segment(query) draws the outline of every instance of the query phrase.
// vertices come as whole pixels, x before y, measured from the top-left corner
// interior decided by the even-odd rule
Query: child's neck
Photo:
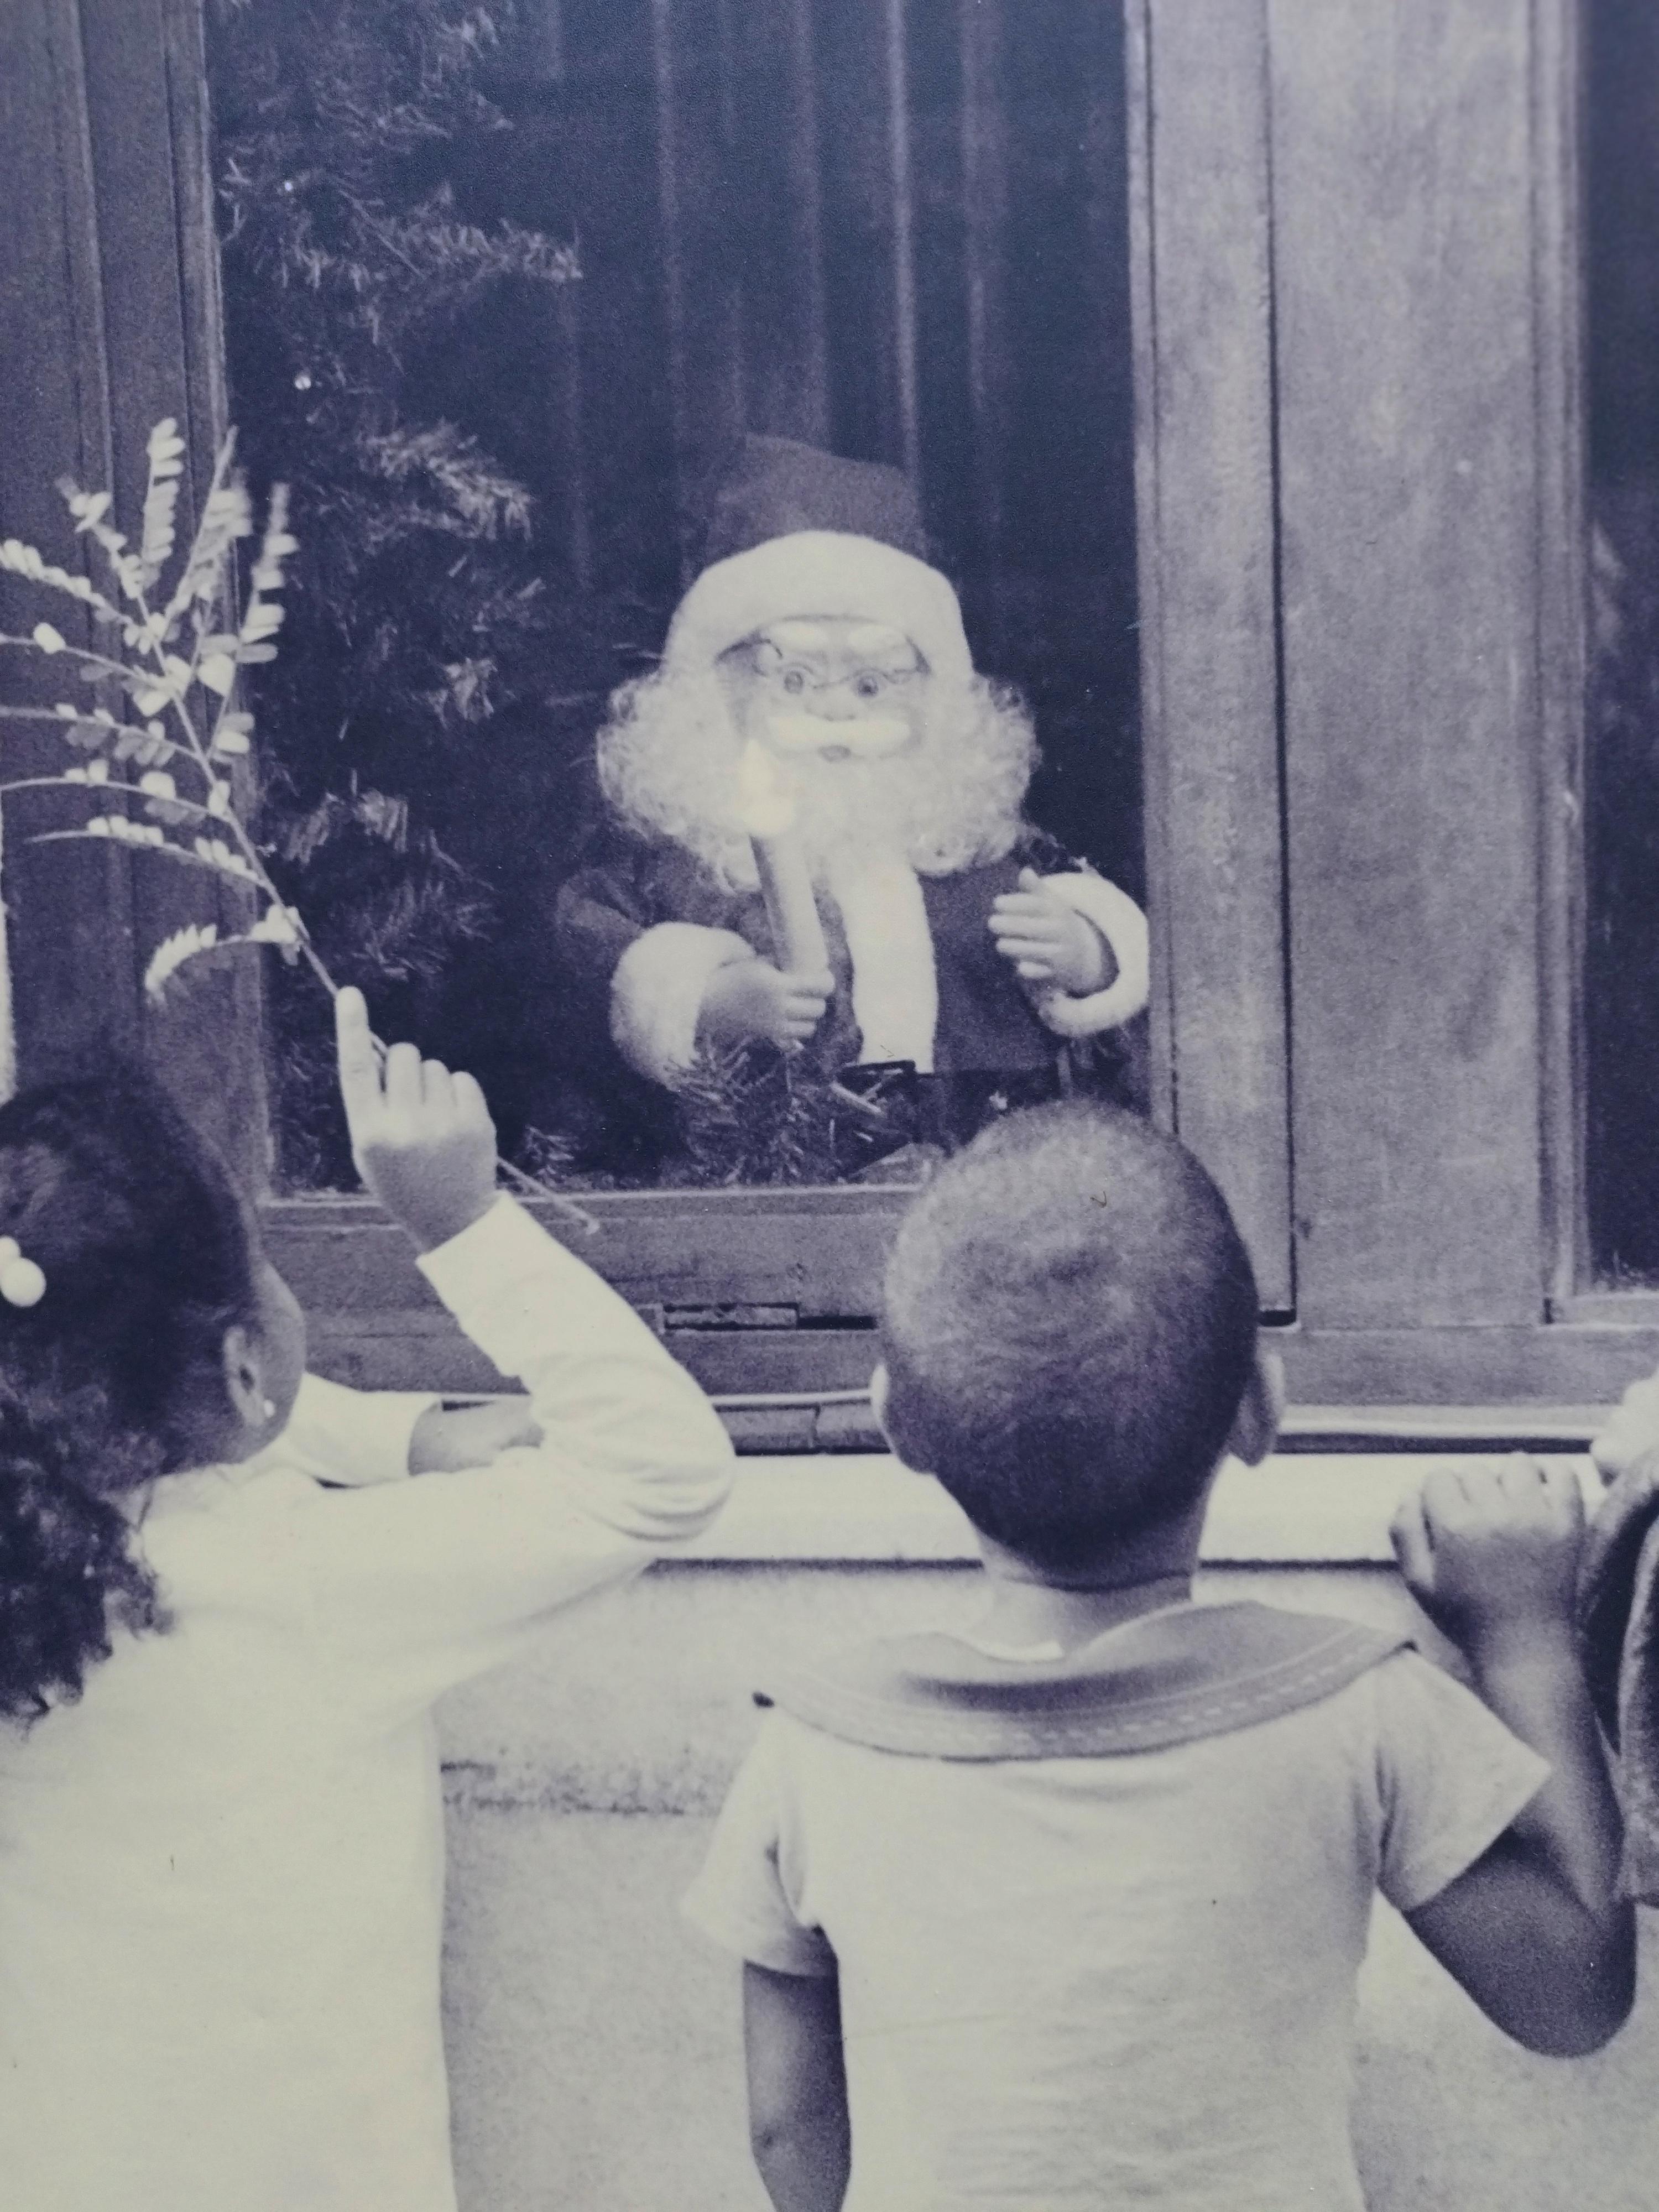
[[[1141,1533],[1114,1551],[1110,1557],[1056,1577],[981,1536],[979,1541],[987,1576],[987,1606],[970,1632],[975,1641],[1016,1651],[1056,1644],[1066,1655],[1113,1627],[1157,1608],[1190,1601],[1201,1515],[1176,1524]]]

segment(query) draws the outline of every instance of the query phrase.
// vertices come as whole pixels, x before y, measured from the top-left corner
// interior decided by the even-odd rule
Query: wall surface
[[[962,1620],[977,1600],[973,1571],[953,1565],[748,1565],[712,1561],[661,1569],[557,1623],[533,1662],[473,1686],[450,1701],[443,1723],[452,1820],[447,2005],[461,2212],[766,2212],[744,2140],[735,1968],[678,1923],[675,1901],[696,1870],[713,1813],[755,1723],[748,1687],[781,1652],[893,1626]],[[1507,2045],[1382,1907],[1363,1984],[1355,2133],[1373,2212],[1652,2212],[1659,2170],[1659,1994],[1651,1990],[1620,2042],[1597,2058],[1567,2063],[1539,2060]],[[1383,1621],[1398,1619],[1407,1602],[1389,1571],[1364,1565],[1212,1571],[1204,1589]]]

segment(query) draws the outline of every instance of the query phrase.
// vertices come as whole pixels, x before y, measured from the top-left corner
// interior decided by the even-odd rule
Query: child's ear
[[[1278,1354],[1258,1341],[1252,1374],[1246,1386],[1228,1443],[1228,1452],[1249,1467],[1261,1465],[1273,1450],[1285,1408],[1285,1388],[1283,1364]]]
[[[222,1349],[222,1369],[229,1406],[246,1430],[257,1431],[269,1427],[274,1409],[266,1393],[264,1367],[260,1345],[254,1333],[239,1323],[226,1330]]]

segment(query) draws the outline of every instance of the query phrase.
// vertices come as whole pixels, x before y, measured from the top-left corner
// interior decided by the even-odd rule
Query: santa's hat
[[[715,489],[704,549],[704,566],[680,603],[670,628],[662,659],[669,674],[707,670],[726,651],[781,617],[842,617],[891,624],[902,631],[935,672],[963,681],[973,673],[955,590],[927,558],[927,540],[914,488],[902,471],[887,465],[848,460],[792,440],[750,434]]]

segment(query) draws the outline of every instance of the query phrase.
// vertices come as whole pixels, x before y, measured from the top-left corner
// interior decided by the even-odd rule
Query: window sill
[[[741,1461],[731,1500],[715,1526],[674,1559],[700,1566],[784,1565],[967,1565],[977,1559],[969,1523],[934,1480],[912,1474],[888,1454],[861,1453],[807,1467],[799,1456],[757,1455]],[[1368,1566],[1392,1563],[1388,1526],[1398,1503],[1425,1472],[1425,1449],[1403,1450],[1279,1453],[1257,1470],[1230,1462],[1218,1480],[1205,1534],[1201,1557],[1208,1566]],[[1496,1454],[1455,1451],[1459,1464],[1476,1463]]]

